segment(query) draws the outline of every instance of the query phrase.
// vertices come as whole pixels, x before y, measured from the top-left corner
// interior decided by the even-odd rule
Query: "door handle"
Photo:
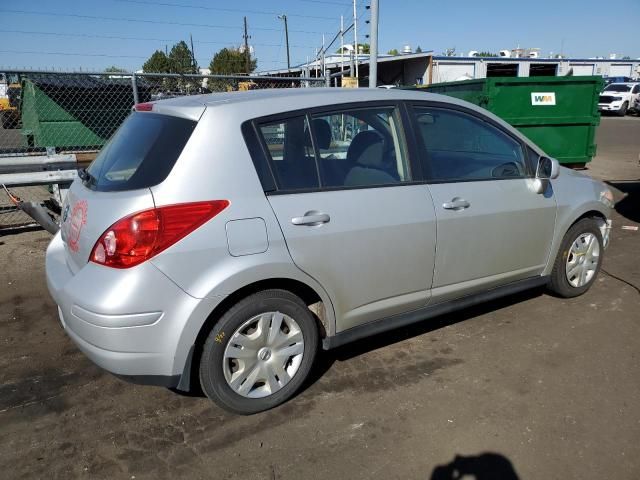
[[[330,221],[330,216],[327,214],[314,211],[309,211],[304,214],[304,216],[299,217],[295,217],[290,220],[293,225],[304,226],[316,226],[321,225]]]
[[[446,202],[442,205],[444,209],[458,211],[465,209],[470,207],[470,203],[467,201],[459,197],[454,197],[450,202]]]

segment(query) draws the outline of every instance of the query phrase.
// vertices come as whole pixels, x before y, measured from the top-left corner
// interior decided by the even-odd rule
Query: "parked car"
[[[630,77],[626,76],[615,76],[613,77],[605,77],[603,78],[605,87],[610,84],[615,83],[620,83],[631,82],[634,80]]]
[[[599,97],[598,108],[601,112],[613,112],[620,116],[625,116],[628,110],[633,110],[635,107],[635,102],[640,96],[640,83],[631,82],[625,83],[613,83],[605,87],[602,93]]]
[[[561,297],[572,297],[588,291],[598,275],[608,238],[612,193],[603,183],[561,166],[503,120],[483,109],[451,97],[396,89],[276,89],[185,97],[139,105],[93,162],[72,185],[63,207],[61,231],[52,239],[46,254],[46,280],[67,334],[90,359],[106,370],[133,381],[188,390],[198,381],[206,394],[224,408],[244,415],[278,406],[299,390],[309,373],[320,346],[326,349],[508,294],[544,285]]]

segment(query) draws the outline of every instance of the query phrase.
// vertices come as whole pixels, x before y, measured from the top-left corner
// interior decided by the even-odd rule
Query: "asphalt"
[[[8,479],[57,478],[159,479],[170,478],[211,479],[451,479],[455,478],[546,479],[637,479],[640,475],[640,256],[640,232],[621,228],[640,225],[640,117],[604,118],[598,132],[598,155],[586,172],[612,182],[618,199],[611,244],[604,261],[604,270],[590,291],[579,299],[563,300],[537,289],[366,340],[323,355],[308,387],[287,404],[265,413],[247,417],[229,415],[202,397],[181,395],[163,388],[129,385],[100,370],[83,357],[62,331],[45,285],[43,269],[44,251],[50,237],[42,230],[0,237],[0,477]]]

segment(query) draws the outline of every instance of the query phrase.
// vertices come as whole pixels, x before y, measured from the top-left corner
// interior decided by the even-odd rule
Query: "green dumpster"
[[[134,103],[131,80],[127,78],[115,78],[95,77],[84,75],[70,75],[60,76],[32,74],[22,79],[22,91],[20,108],[22,120],[22,133],[28,147],[54,147],[58,150],[94,150],[102,147],[129,114]],[[148,101],[150,97],[150,89],[145,86],[138,86],[140,101]]]
[[[600,121],[600,117],[597,107],[598,99],[604,82],[600,76],[570,76],[568,77],[499,77],[435,84],[425,87],[429,92],[447,95],[467,101],[487,109],[516,128],[535,143],[548,154],[564,164],[572,164],[583,165],[591,160],[596,151],[595,130]]]

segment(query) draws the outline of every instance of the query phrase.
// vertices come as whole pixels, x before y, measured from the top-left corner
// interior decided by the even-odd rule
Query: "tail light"
[[[115,268],[129,268],[146,261],[177,242],[223,211],[230,203],[226,200],[217,200],[213,201],[188,203],[165,206],[142,211],[123,218],[115,223],[105,231],[94,246],[90,256],[90,261],[99,264]]]
[[[147,103],[139,103],[134,105],[135,112],[136,111],[141,111],[148,112],[153,110],[153,103]]]

